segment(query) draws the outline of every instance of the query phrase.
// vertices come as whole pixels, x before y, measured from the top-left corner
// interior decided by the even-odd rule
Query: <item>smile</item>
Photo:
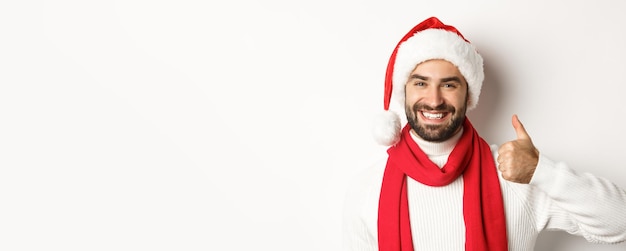
[[[440,119],[444,117],[444,113],[434,113],[424,112],[423,110],[422,114],[425,118],[430,119]]]

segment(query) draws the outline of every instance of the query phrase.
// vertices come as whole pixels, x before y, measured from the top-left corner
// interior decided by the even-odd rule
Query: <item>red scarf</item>
[[[379,251],[413,251],[413,245],[409,217],[407,191],[407,176],[421,183],[431,186],[446,186],[462,175],[464,180],[463,212],[466,230],[466,238],[465,249],[471,251],[507,251],[506,223],[499,181],[492,153],[488,145],[477,133],[466,117],[464,124],[464,131],[459,141],[451,153],[446,164],[441,169],[428,158],[410,136],[410,126],[405,126],[402,133],[400,142],[388,149],[389,156],[384,174],[379,203],[378,226]],[[418,214],[411,217],[420,217]]]

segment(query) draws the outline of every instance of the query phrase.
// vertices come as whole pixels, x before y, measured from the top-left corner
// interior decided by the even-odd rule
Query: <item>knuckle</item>
[[[506,143],[500,148],[504,151],[510,151],[514,149],[515,147],[515,143],[513,142],[508,142]]]

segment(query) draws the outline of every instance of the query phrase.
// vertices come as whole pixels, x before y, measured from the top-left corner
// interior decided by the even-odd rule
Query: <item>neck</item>
[[[463,128],[460,130],[448,140],[441,142],[433,142],[427,141],[418,136],[411,132],[411,137],[428,157],[432,158],[440,156],[446,156],[450,154],[458,142],[463,133]]]

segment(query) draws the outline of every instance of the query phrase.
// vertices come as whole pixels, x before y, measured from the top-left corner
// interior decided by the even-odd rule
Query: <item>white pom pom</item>
[[[400,139],[401,128],[400,119],[397,113],[390,111],[384,111],[375,118],[373,129],[373,134],[374,138],[379,144],[387,146],[395,145]]]

